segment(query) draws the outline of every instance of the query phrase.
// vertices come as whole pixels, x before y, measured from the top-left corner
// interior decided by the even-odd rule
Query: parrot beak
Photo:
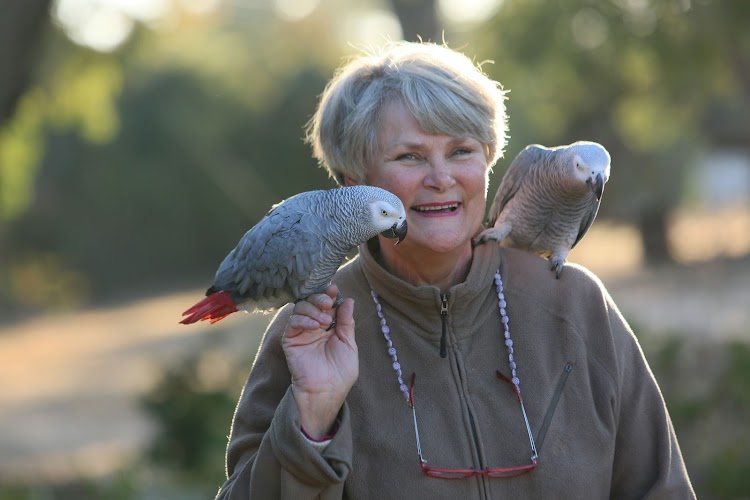
[[[587,183],[592,191],[595,195],[597,200],[601,200],[603,193],[604,186],[604,182],[602,174],[597,174],[594,179],[588,179]]]
[[[401,224],[395,224],[390,228],[380,234],[386,238],[393,239],[397,239],[396,245],[402,241],[406,237],[407,231],[407,223],[405,219]]]

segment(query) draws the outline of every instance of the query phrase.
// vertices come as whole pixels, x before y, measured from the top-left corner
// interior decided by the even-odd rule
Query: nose
[[[450,165],[443,159],[430,160],[430,169],[424,180],[426,186],[441,192],[451,188],[456,182]]]

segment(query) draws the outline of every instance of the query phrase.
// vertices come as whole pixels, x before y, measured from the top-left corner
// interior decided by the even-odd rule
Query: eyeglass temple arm
[[[417,421],[416,414],[414,398],[414,390],[416,375],[416,373],[413,373],[411,379],[410,387],[409,392],[409,402],[411,406],[412,410],[414,427],[415,433],[416,445],[419,458],[422,464],[426,464],[426,461],[423,457],[422,453]]]

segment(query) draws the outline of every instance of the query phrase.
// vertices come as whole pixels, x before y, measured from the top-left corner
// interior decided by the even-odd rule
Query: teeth
[[[458,208],[458,203],[451,203],[453,204],[440,205],[424,207],[414,207],[414,211],[415,210],[423,212],[435,211],[448,210],[454,210]]]

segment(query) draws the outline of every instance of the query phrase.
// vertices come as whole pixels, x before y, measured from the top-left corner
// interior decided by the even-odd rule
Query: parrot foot
[[[485,230],[474,238],[473,242],[475,246],[481,245],[486,243],[492,241],[496,243],[500,243],[508,235],[505,232],[493,227]]]
[[[556,279],[560,278],[565,263],[565,259],[557,257],[554,257],[550,259],[551,265],[550,270],[555,271]]]
[[[339,307],[343,302],[344,300],[343,295],[339,289],[337,296],[334,302],[333,307],[335,309]],[[335,328],[336,326],[336,320],[335,315],[330,325],[325,331],[329,331]]]
[[[344,299],[343,295],[340,290],[339,290],[336,298],[333,305],[333,308],[337,308],[338,307],[343,303]]]

